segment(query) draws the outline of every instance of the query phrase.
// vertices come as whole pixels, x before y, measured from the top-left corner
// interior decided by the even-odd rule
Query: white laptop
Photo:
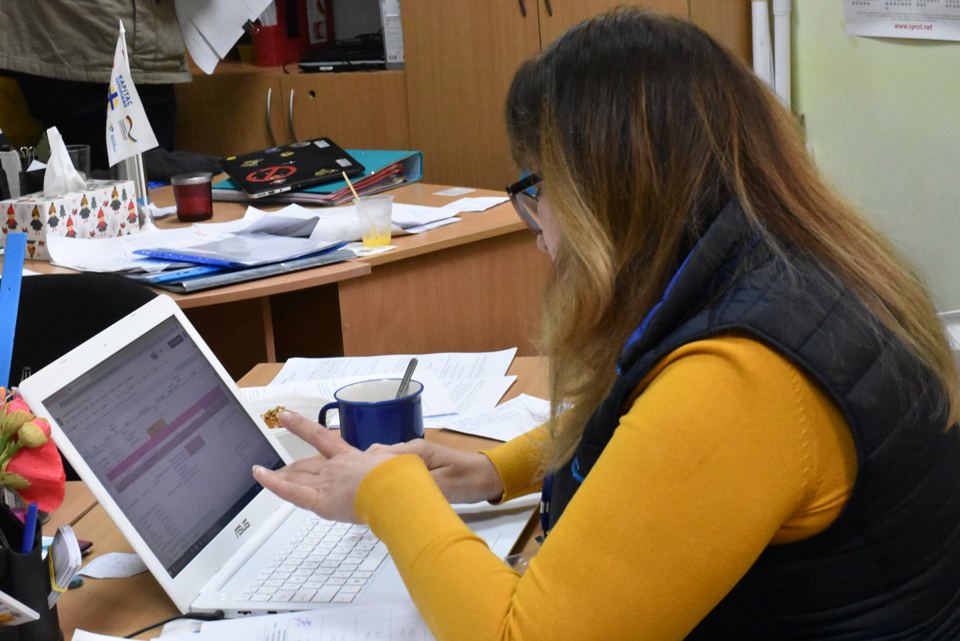
[[[275,497],[252,480],[251,468],[256,463],[276,470],[290,459],[261,419],[246,408],[233,381],[174,302],[161,295],[21,383],[20,390],[33,410],[50,421],[55,442],[181,612],[209,612],[220,610],[231,616],[316,608],[326,603],[385,603],[410,599],[385,547],[363,527],[328,523]],[[505,555],[524,524],[528,506],[464,517],[497,554]],[[295,585],[305,570],[286,567],[288,578],[266,580],[272,587],[260,587],[280,551],[307,557],[304,566],[327,567],[335,586]],[[357,550],[334,549],[336,561],[318,559],[301,552],[318,540],[321,546],[343,534]],[[315,526],[322,530],[304,534],[304,529]]]

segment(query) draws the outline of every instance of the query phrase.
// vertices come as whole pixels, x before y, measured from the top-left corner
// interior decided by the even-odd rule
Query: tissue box
[[[72,192],[61,196],[45,197],[42,192],[24,196],[18,199],[0,201],[0,210],[4,215],[0,245],[5,245],[6,233],[12,231],[22,231],[27,233],[27,259],[50,260],[45,240],[50,236],[62,236],[81,239],[114,237],[137,233],[140,229],[136,207],[133,181],[89,180],[83,192]]]

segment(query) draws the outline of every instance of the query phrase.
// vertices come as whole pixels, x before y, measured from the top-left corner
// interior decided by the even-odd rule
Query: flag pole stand
[[[136,192],[138,208],[138,215],[142,231],[154,231],[157,229],[154,223],[148,189],[148,185],[146,180],[142,158],[142,154],[137,153],[134,158],[136,169]]]
[[[153,220],[152,212],[142,159],[142,154],[138,153],[127,158],[122,161],[122,178],[134,181],[134,189],[140,227],[142,231],[148,232],[157,230]]]

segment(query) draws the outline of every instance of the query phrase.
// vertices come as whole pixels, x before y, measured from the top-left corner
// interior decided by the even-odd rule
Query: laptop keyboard
[[[387,555],[387,549],[370,531],[366,526],[335,522],[316,518],[308,522],[276,556],[270,560],[239,596],[240,600],[254,602],[326,603],[351,603]]]

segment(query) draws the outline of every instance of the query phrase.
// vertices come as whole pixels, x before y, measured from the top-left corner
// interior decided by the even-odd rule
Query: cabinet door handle
[[[527,10],[525,2],[525,0],[518,0],[519,4],[520,10],[522,17],[526,18],[527,16]]]
[[[272,88],[269,87],[266,96],[266,106],[265,110],[266,122],[266,128],[272,148],[277,146],[277,140],[272,128],[271,110],[272,96]]]
[[[551,0],[544,0],[544,2],[548,16],[551,17],[553,16],[553,11],[552,4]]]
[[[294,120],[294,91],[292,88],[289,93],[288,112],[287,117],[288,129],[292,142],[297,142],[300,140],[295,131]]]

